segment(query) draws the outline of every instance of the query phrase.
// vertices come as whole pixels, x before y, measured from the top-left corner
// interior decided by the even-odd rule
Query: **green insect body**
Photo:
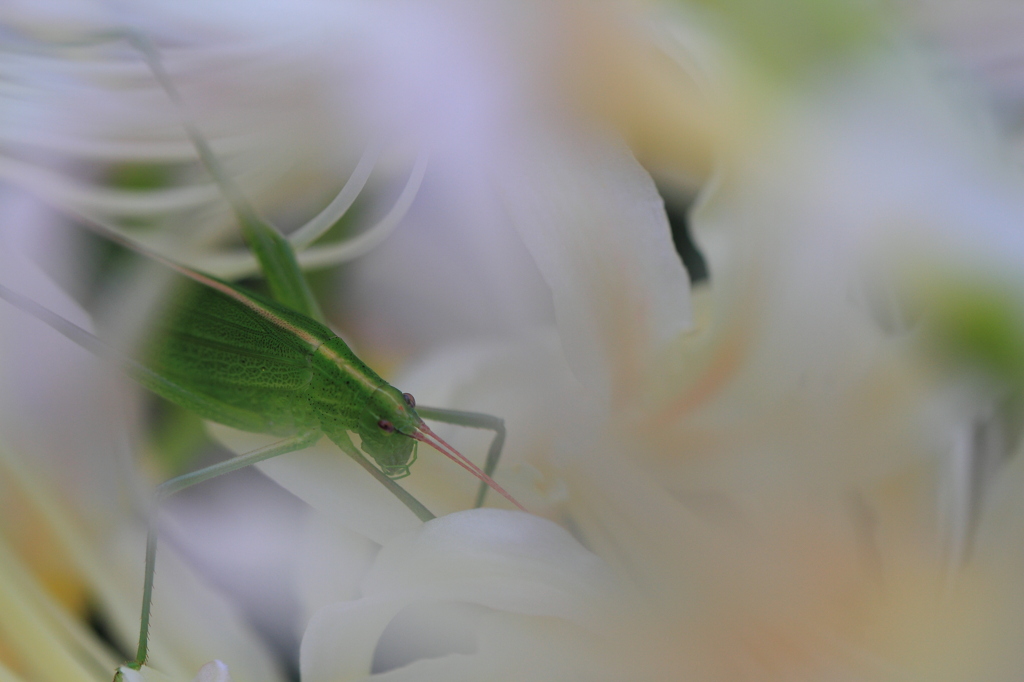
[[[410,403],[411,399],[395,389],[358,358],[343,340],[322,324],[276,302],[204,274],[176,266],[193,280],[185,285],[177,300],[154,326],[152,340],[137,362],[148,371],[134,371],[141,384],[171,401],[233,428],[285,437],[317,429],[348,453],[354,448],[349,432],[359,434],[361,450],[374,459],[385,474],[395,479],[408,474],[416,443],[415,435],[426,428]]]

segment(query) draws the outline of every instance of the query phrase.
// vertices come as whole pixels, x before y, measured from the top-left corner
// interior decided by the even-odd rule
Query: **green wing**
[[[310,384],[313,349],[309,343],[272,321],[286,315],[291,322],[298,315],[262,298],[248,295],[249,305],[208,286],[187,282],[173,304],[165,310],[138,362],[154,375],[140,378],[149,388],[209,419],[247,430],[283,434],[316,426],[310,408],[301,395]],[[300,316],[299,322],[312,322]]]

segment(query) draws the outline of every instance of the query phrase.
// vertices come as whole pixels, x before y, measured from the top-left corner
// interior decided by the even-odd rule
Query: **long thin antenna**
[[[451,459],[485,483],[496,492],[501,495],[522,511],[528,511],[523,506],[497,483],[472,462],[443,440],[422,423],[412,437],[429,445]]]

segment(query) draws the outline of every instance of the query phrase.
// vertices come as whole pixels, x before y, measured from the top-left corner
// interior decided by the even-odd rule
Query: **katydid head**
[[[521,510],[526,511],[524,507],[476,465],[435,434],[423,421],[415,411],[415,400],[411,394],[400,392],[389,385],[384,385],[373,393],[364,414],[364,421],[361,437],[364,451],[374,459],[386,475],[393,479],[407,477],[416,455],[415,447],[419,441],[425,443],[458,464],[512,503]]]
[[[415,402],[410,395],[401,393],[388,384],[377,389],[371,396],[363,413],[360,434],[363,451],[373,458],[384,474],[393,479],[403,478],[409,475],[411,464],[415,461],[417,441],[413,437],[423,423],[413,408]]]

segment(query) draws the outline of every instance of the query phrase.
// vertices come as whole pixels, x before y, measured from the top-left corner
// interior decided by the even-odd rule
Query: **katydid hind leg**
[[[239,224],[245,242],[259,263],[275,300],[322,322],[324,317],[301,270],[291,245],[272,224],[261,218],[238,186],[224,170],[212,148],[196,123],[188,115],[184,101],[164,65],[157,46],[144,34],[126,31],[122,37],[139,52],[157,82],[177,111],[181,125],[203,165],[228,202]]]
[[[417,405],[415,409],[420,416],[426,419],[472,428],[494,431],[483,470],[488,477],[492,477],[497,467],[504,444],[506,433],[504,420],[498,417],[484,413],[423,406]],[[489,487],[486,482],[481,482],[475,503],[476,508],[483,506]]]
[[[197,484],[252,465],[268,459],[307,448],[316,443],[322,435],[319,431],[310,431],[190,473],[173,478],[158,486],[149,512],[140,631],[136,657],[127,667],[138,670],[143,666],[148,656],[148,644],[158,532],[158,515],[161,502],[173,494]]]

